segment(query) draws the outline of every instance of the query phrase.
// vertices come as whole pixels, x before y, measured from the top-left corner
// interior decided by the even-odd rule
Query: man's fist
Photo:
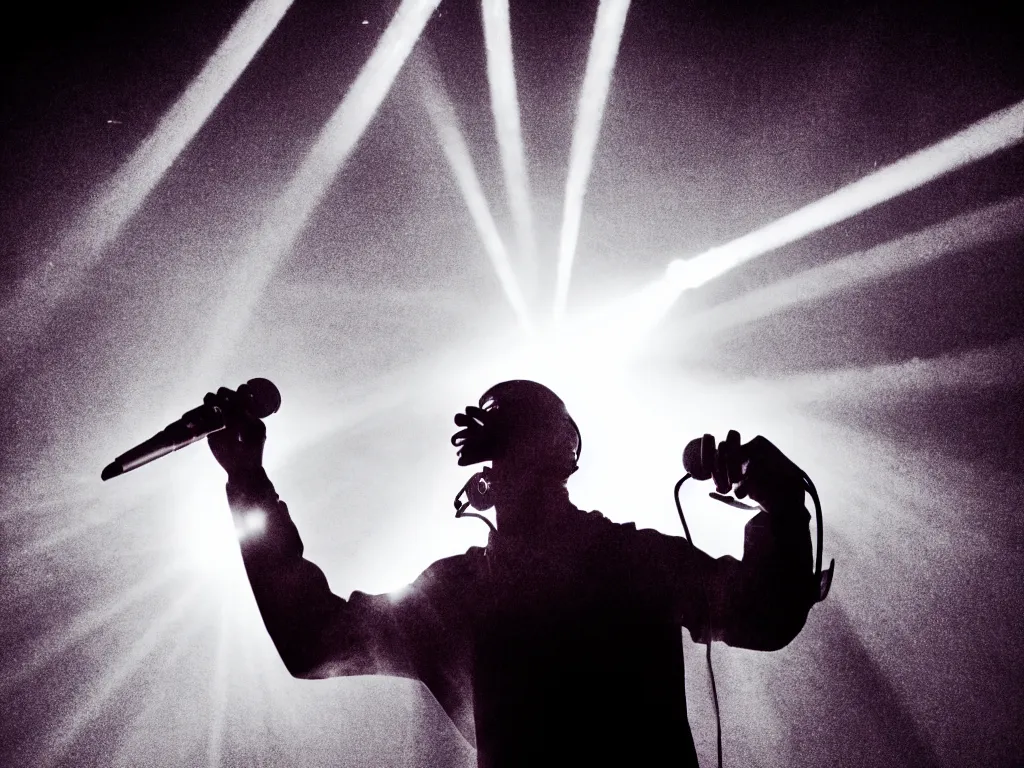
[[[733,491],[738,498],[750,497],[767,510],[778,509],[802,509],[805,488],[803,472],[773,444],[762,436],[758,436],[743,445],[738,431],[730,430],[726,439],[715,447],[714,438],[710,433],[691,441],[684,450],[683,463],[688,473],[698,480],[713,479],[719,495]]]
[[[263,422],[246,414],[239,401],[237,393],[227,388],[220,388],[216,394],[208,393],[204,399],[204,404],[216,408],[223,414],[226,424],[225,428],[210,435],[208,441],[212,452],[217,461],[226,471],[230,478],[246,475],[262,468],[263,452],[266,436],[266,428]]]
[[[739,481],[734,490],[738,498],[750,497],[770,512],[774,509],[803,509],[805,487],[802,471],[772,443],[762,436],[757,436],[740,448],[741,473]]]

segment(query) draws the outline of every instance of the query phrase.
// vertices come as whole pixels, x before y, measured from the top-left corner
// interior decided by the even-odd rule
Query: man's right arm
[[[393,594],[371,595],[355,591],[347,601],[332,593],[321,569],[303,557],[303,544],[285,503],[281,500],[261,467],[244,475],[232,474],[227,485],[228,500],[239,531],[243,562],[266,628],[290,674],[306,678],[377,674],[410,678],[424,683],[471,745],[475,743],[469,665],[471,654],[467,624],[473,612],[474,599],[470,588],[483,566],[481,549],[435,562],[407,588]]]
[[[734,647],[766,651],[782,649],[802,631],[820,584],[813,573],[813,555],[804,500],[805,488],[802,471],[765,438],[758,436],[746,446],[748,457],[737,491],[757,502],[762,510],[746,524],[742,561],[730,556],[713,558],[685,539],[649,530],[640,530],[627,539],[636,565],[634,571],[649,591],[666,599],[696,642],[723,641]]]
[[[467,675],[471,656],[469,623],[476,607],[472,586],[483,565],[481,549],[435,562],[406,589],[395,595],[370,595],[356,591],[346,600],[332,593],[321,569],[303,557],[303,544],[285,503],[280,499],[262,466],[266,429],[262,421],[247,418],[231,405],[236,394],[227,389],[208,395],[206,402],[222,407],[229,425],[208,437],[212,453],[228,475],[227,496],[239,535],[243,563],[263,621],[290,674],[303,678],[379,674],[417,679],[426,685],[470,743],[474,742],[471,688]]]
[[[303,544],[285,503],[281,501],[262,467],[243,474],[231,474],[227,487],[228,500],[240,538],[241,551],[247,575],[266,628],[289,672],[296,677],[315,678],[343,675],[383,674],[418,678],[409,648],[419,638],[409,637],[389,595],[369,595],[356,591],[347,601],[332,593],[321,569],[303,557]]]
[[[347,601],[332,593],[321,569],[303,557],[303,543],[284,503],[279,498],[262,465],[267,430],[262,421],[247,416],[238,405],[238,393],[223,388],[203,401],[220,409],[227,423],[224,429],[210,435],[208,440],[212,453],[228,475],[227,496],[239,535],[244,565],[263,621],[289,672],[296,677],[313,678],[343,675],[382,674],[422,678],[424,669],[434,663],[429,650],[432,627],[423,626],[413,606],[397,607],[388,595],[367,595],[356,591]]]

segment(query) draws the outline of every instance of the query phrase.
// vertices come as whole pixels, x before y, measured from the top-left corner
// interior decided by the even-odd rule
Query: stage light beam
[[[132,155],[101,188],[93,202],[59,242],[54,257],[41,262],[24,280],[10,306],[3,312],[17,331],[9,334],[8,341],[17,345],[19,351],[29,344],[44,328],[59,304],[82,287],[85,273],[100,262],[106,250],[121,232],[184,149],[192,140],[255,56],[292,4],[292,0],[255,0],[240,17],[195,78]]]
[[[536,247],[530,203],[530,189],[520,122],[520,109],[518,101],[511,40],[508,0],[482,0],[482,12],[485,41],[487,73],[496,133],[505,179],[510,209],[516,231],[520,273],[534,271]],[[532,277],[526,280],[528,285],[533,283]]]
[[[675,339],[680,343],[697,336],[708,338],[798,305],[821,299],[862,284],[922,266],[945,255],[1004,241],[1024,235],[1024,197],[1017,197],[970,212],[891,241],[821,264],[784,279],[747,292],[688,318],[686,326]]]
[[[149,627],[118,660],[118,664],[67,718],[47,736],[47,744],[43,753],[38,756],[34,764],[48,768],[61,762],[66,758],[85,727],[102,715],[112,699],[142,664],[164,643],[175,636],[176,626],[188,615],[202,587],[197,584],[187,590],[157,616]]]
[[[907,156],[873,173],[755,231],[689,259],[677,259],[670,263],[664,279],[677,296],[685,290],[699,286],[754,258],[782,247],[914,189],[972,162],[982,159],[1024,140],[1024,100],[994,113],[938,143]]]
[[[203,371],[215,365],[225,351],[234,347],[237,339],[248,323],[254,308],[281,260],[291,249],[312,213],[317,208],[341,167],[354,150],[375,115],[440,0],[403,0],[368,59],[265,220],[255,235],[227,285],[230,291],[213,326],[217,331],[196,369]]]
[[[425,106],[461,193],[475,224],[485,250],[495,271],[502,289],[515,314],[520,326],[525,329],[531,328],[529,311],[515,274],[511,266],[505,245],[496,227],[451,103],[437,75],[423,59],[419,80]]]
[[[559,243],[554,309],[556,321],[564,314],[572,268],[577,245],[582,213],[582,205],[600,132],[603,114],[629,6],[629,0],[602,0],[598,9],[577,110],[570,152],[569,169],[566,183],[562,225]]]
[[[222,763],[224,735],[227,716],[229,665],[230,661],[229,638],[231,631],[229,610],[227,604],[221,604],[215,659],[210,695],[210,705],[212,712],[208,728],[207,741],[207,768],[218,768]]]
[[[95,633],[102,628],[113,624],[120,619],[121,615],[142,600],[155,600],[157,593],[170,585],[182,572],[176,568],[165,568],[154,573],[144,580],[127,589],[114,600],[102,606],[82,612],[67,626],[37,638],[35,651],[22,667],[0,682],[0,695],[23,684],[47,665],[52,663],[76,644]]]
[[[848,367],[791,375],[765,382],[783,392],[787,402],[796,405],[844,400],[879,403],[882,398],[905,397],[918,397],[944,391],[977,392],[1018,385],[1024,380],[1024,339],[1012,339],[984,347],[922,359],[917,357],[897,362],[858,367]]]

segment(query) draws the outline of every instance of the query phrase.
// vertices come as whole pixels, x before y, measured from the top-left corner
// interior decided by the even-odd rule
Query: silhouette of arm
[[[761,506],[765,509],[749,521],[745,529],[744,555],[741,561],[731,556],[712,558],[682,537],[668,536],[652,530],[638,530],[634,555],[638,573],[646,580],[645,589],[659,592],[696,642],[705,643],[709,637],[736,647],[767,651],[780,649],[793,640],[803,627],[813,601],[814,588],[811,541],[808,525],[809,515],[801,503],[792,498],[787,501]]]
[[[463,614],[467,607],[450,586],[452,579],[460,578],[472,565],[465,554],[433,563],[410,587],[395,594],[371,595],[356,591],[346,600],[332,593],[321,569],[303,557],[303,544],[287,510],[262,468],[243,475],[232,475],[227,486],[228,500],[239,531],[253,531],[241,537],[241,550],[247,575],[266,628],[290,674],[302,678],[378,674],[422,679],[444,704],[445,690],[461,649]]]
[[[468,629],[475,610],[475,591],[471,588],[483,563],[482,550],[473,547],[465,554],[436,561],[411,586],[394,595],[369,595],[355,591],[347,601],[332,593],[322,571],[303,557],[303,544],[286,506],[279,498],[262,465],[266,426],[237,406],[237,393],[223,388],[204,397],[204,403],[217,406],[225,416],[225,428],[208,436],[211,452],[228,475],[227,496],[240,538],[241,552],[248,579],[267,630],[289,672],[296,677],[315,678],[345,675],[381,674],[418,679],[425,684],[470,743],[474,742],[471,689],[468,683]]]
[[[797,509],[775,509],[759,513],[746,524],[743,559],[739,561],[730,556],[714,559],[692,546],[691,551],[701,583],[704,605],[690,606],[690,613],[698,619],[686,625],[695,641],[707,643],[708,636],[736,647],[767,651],[780,649],[793,640],[803,627],[813,602],[814,589],[812,551],[808,525],[809,515],[802,505]]]
[[[638,530],[631,536],[631,566],[643,598],[670,605],[674,615],[689,632],[695,642],[706,643],[710,637],[736,647],[760,650],[776,650],[790,643],[800,632],[807,620],[815,591],[808,512],[803,506],[803,494],[794,492],[761,502],[762,510],[745,526],[742,561],[730,556],[713,558],[681,537],[666,536],[655,530]]]

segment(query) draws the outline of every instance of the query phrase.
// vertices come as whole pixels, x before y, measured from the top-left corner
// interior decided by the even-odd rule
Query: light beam
[[[682,332],[685,336],[697,335],[706,338],[785,310],[790,307],[819,299],[851,287],[921,266],[950,253],[978,247],[1024,234],[1024,197],[1019,197],[970,212],[895,240],[813,267],[786,279],[764,286],[722,303],[689,318]],[[663,292],[673,294],[667,286]]]
[[[754,258],[791,243],[900,195],[961,167],[1012,146],[1024,139],[1024,100],[994,113],[936,144],[907,156],[902,159],[746,235],[686,260],[677,259],[670,263],[665,278],[677,295],[687,289],[697,287]]]
[[[24,683],[41,669],[65,653],[70,648],[103,627],[111,626],[127,610],[143,599],[154,600],[157,592],[168,586],[181,571],[174,569],[163,569],[128,589],[115,600],[104,605],[81,613],[66,627],[52,632],[37,639],[36,650],[21,668],[0,683],[0,695]]]
[[[169,639],[174,637],[174,627],[187,616],[200,590],[200,585],[192,587],[167,607],[119,660],[118,664],[80,706],[48,737],[45,751],[34,764],[49,767],[65,758],[85,727],[101,715],[111,699],[153,652]]]
[[[569,169],[566,183],[562,225],[559,244],[554,310],[555,319],[560,319],[564,313],[573,262],[577,245],[582,212],[582,205],[600,131],[603,114],[629,6],[629,0],[602,0],[598,9],[576,116],[570,152]]]
[[[219,627],[217,637],[216,651],[210,695],[210,706],[212,710],[208,729],[207,750],[207,764],[209,768],[219,768],[221,763],[227,711],[229,667],[229,636],[231,629],[229,619],[229,608],[226,603],[221,605]]]
[[[439,78],[425,58],[420,61],[419,83],[428,114],[484,246],[505,295],[511,305],[521,327],[530,329],[529,311],[515,275],[511,267],[506,249],[492,217],[452,105],[445,92]]]
[[[214,325],[216,342],[210,344],[197,368],[201,371],[214,365],[226,350],[231,348],[248,323],[254,307],[281,260],[291,249],[312,213],[318,206],[341,167],[351,154],[375,115],[440,0],[403,0],[366,62],[333,114],[324,126],[314,144],[254,237],[228,285],[230,292]]]
[[[81,288],[84,274],[101,260],[104,254],[183,150],[192,140],[276,27],[291,5],[293,0],[255,0],[237,21],[200,72],[129,159],[101,189],[95,199],[79,220],[61,240],[53,258],[40,263],[26,277],[4,315],[14,327],[7,340],[20,351],[40,333],[61,302]]]
[[[883,398],[912,396],[919,399],[938,391],[964,391],[979,392],[996,387],[1020,384],[1024,377],[1024,339],[1012,339],[1005,342],[963,352],[922,359],[917,358],[867,367],[853,367],[793,375],[766,382],[783,393],[787,402],[797,405],[850,399],[878,403]]]
[[[516,232],[520,277],[527,273],[525,281],[528,286],[532,285],[536,261],[536,248],[530,203],[530,190],[520,123],[520,110],[518,102],[511,41],[508,0],[482,0],[482,11],[486,53],[487,73],[497,140],[503,167],[510,209]]]

